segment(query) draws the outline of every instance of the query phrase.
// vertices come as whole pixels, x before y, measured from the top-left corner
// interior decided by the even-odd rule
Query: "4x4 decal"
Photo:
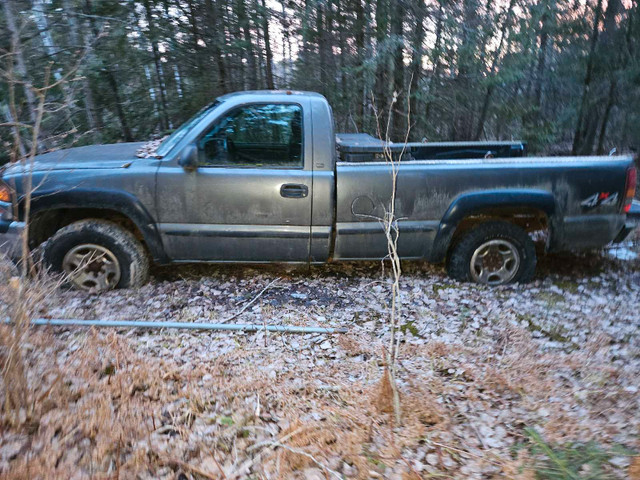
[[[597,192],[587,198],[581,202],[581,206],[588,208],[594,208],[601,205],[613,205],[617,204],[618,200],[618,193],[602,192]]]

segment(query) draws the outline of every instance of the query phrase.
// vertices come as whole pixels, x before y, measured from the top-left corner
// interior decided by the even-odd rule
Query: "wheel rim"
[[[479,283],[490,285],[498,285],[510,282],[516,275],[520,266],[520,256],[516,247],[514,244],[506,240],[496,239],[481,244],[473,253],[470,264],[470,271],[472,279]]]
[[[68,276],[73,285],[82,290],[103,291],[113,288],[118,284],[121,274],[119,263],[115,255],[108,249],[102,246],[93,244],[81,244],[70,250],[65,256],[62,263],[63,270]]]

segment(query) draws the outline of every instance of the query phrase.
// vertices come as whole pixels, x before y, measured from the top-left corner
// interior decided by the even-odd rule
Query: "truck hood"
[[[127,168],[132,161],[139,160],[135,153],[146,142],[136,142],[134,143],[122,143],[102,145],[92,145],[59,150],[35,156],[34,161],[34,171],[53,170],[98,169]],[[19,173],[23,169],[19,163],[7,167],[6,173]]]

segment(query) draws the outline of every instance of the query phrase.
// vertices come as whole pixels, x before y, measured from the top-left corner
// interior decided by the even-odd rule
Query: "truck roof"
[[[223,100],[242,95],[282,95],[305,96],[310,96],[315,97],[324,98],[323,95],[316,92],[303,91],[287,90],[251,90],[247,91],[240,91],[228,93],[218,97],[219,100]]]

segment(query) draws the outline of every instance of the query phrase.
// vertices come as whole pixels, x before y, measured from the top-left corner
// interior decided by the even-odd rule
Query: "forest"
[[[253,89],[294,89],[318,91],[327,97],[334,110],[337,131],[379,134],[381,124],[392,140],[401,140],[409,128],[411,141],[523,139],[532,153],[590,155],[633,151],[640,142],[640,27],[638,1],[622,0],[99,0],[0,0],[0,137],[1,163],[23,156],[34,141],[28,131],[38,115],[38,95],[47,94],[37,143],[40,151],[78,145],[146,140],[163,136],[224,92]]]

